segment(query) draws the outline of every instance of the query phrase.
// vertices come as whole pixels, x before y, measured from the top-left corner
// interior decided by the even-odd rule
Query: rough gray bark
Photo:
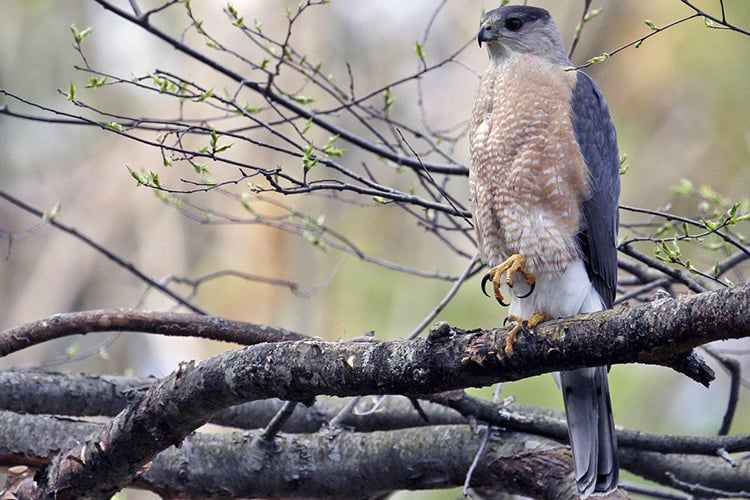
[[[159,380],[153,377],[103,376],[26,371],[0,371],[0,409],[23,413],[85,417],[96,416],[115,416],[137,397]],[[390,397],[378,404],[379,411],[363,415],[353,412],[345,416],[341,422],[342,426],[360,431],[385,430],[419,426],[427,424],[408,399],[400,397]],[[266,426],[282,407],[284,402],[276,397],[244,403],[227,408],[214,415],[209,421],[213,424],[246,429],[253,429]],[[345,399],[318,398],[313,406],[298,405],[294,412],[280,429],[285,432],[316,432],[332,420],[349,402]],[[466,423],[466,419],[445,405],[422,400],[420,404],[432,425]],[[361,402],[360,406],[365,410],[376,402],[373,398]],[[33,398],[25,396],[34,394]]]
[[[353,498],[356,491],[364,497],[399,489],[422,489],[448,487],[461,484],[486,432],[486,427],[473,429],[466,424],[403,429],[387,432],[326,431],[314,434],[279,435],[272,443],[260,441],[260,431],[225,434],[193,434],[187,437],[179,448],[171,447],[162,452],[136,475],[133,485],[168,495],[178,494],[206,498],[226,496],[308,496]],[[575,498],[568,448],[554,441],[530,434],[494,429],[480,460],[481,466],[473,471],[471,485],[476,488],[492,488],[540,498]],[[693,485],[695,494],[721,491],[737,497],[746,496],[750,488],[750,473],[747,460],[733,464],[719,457],[654,453],[625,448],[620,454],[623,467],[653,480],[678,486]],[[99,424],[45,416],[21,415],[0,411],[1,429],[17,429],[19,440],[34,463],[41,465],[59,449],[73,444],[76,438],[97,431]],[[0,441],[0,456],[7,457],[5,446]]]
[[[719,497],[750,498],[750,462],[747,458],[737,461],[721,457],[681,455],[647,452],[634,453],[630,450],[625,450],[620,456],[622,466],[641,476],[661,484],[665,484],[693,494],[697,497]]]
[[[73,335],[81,335],[94,332],[114,331],[127,332],[147,332],[171,336],[191,336],[248,345],[271,341],[300,340],[307,337],[281,328],[202,315],[167,312],[154,312],[120,309],[113,310],[96,310],[57,314],[49,318],[33,322],[4,331],[0,336],[0,357],[57,338]]]
[[[680,353],[713,340],[745,337],[750,331],[750,315],[746,312],[750,297],[750,284],[696,295],[679,300],[667,300],[546,323],[533,333],[519,338],[512,356],[502,355],[506,330],[466,333],[443,325],[434,329],[426,339],[374,343],[306,341],[265,343],[222,354],[198,364],[184,363],[177,371],[160,381],[101,430],[77,446],[57,455],[42,474],[20,481],[17,491],[25,498],[101,498],[112,494],[131,482],[142,467],[167,446],[178,444],[219,410],[241,402],[274,397],[297,401],[310,401],[318,394],[345,396],[364,394],[425,394],[522,378],[546,372],[612,363],[673,361]]]
[[[320,432],[315,434],[278,435],[273,442],[262,441],[259,431],[224,434],[197,433],[187,437],[179,448],[171,447],[162,452],[135,475],[134,485],[164,494],[209,498],[244,497],[307,497],[364,498],[400,489],[423,489],[451,487],[462,483],[487,431],[487,427],[473,429],[467,425],[448,425],[362,433],[342,430]],[[478,467],[472,472],[472,485],[500,487],[509,492],[542,498],[576,498],[569,449],[560,443],[534,435],[492,429]],[[21,415],[0,411],[0,422],[23,429],[28,449],[40,463],[57,449],[70,445],[74,435],[85,435],[96,431],[97,424],[43,416]],[[25,498],[26,491],[19,486],[14,492]],[[43,440],[35,440],[34,433],[45,435]],[[80,498],[93,498],[94,494],[86,493]]]
[[[406,397],[392,396],[378,402],[378,410],[362,415],[352,411],[340,422],[344,428],[360,432],[383,431],[432,425],[468,424],[473,418],[509,430],[539,435],[566,442],[568,436],[564,413],[513,403],[504,405],[471,396],[460,390],[444,393],[419,396],[421,415]],[[21,413],[65,415],[78,417],[93,416],[114,416],[157,381],[153,378],[146,378],[10,371],[0,373],[0,409]],[[617,431],[620,447],[665,453],[700,454],[714,456],[718,448],[732,453],[750,450],[750,435],[687,436],[652,434],[621,428]],[[284,404],[282,400],[273,398],[243,403],[218,412],[208,421],[213,424],[250,430],[266,427]],[[348,404],[348,399],[317,398],[311,407],[299,403],[281,428],[284,433],[311,433],[321,430]],[[16,445],[0,432],[0,439],[9,453],[23,453],[23,442]],[[372,408],[378,398],[370,396],[359,404],[365,410]],[[34,398],[18,397],[33,392]]]

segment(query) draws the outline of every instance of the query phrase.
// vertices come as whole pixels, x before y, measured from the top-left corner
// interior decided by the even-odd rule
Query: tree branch
[[[197,433],[187,437],[179,448],[171,447],[159,454],[153,461],[134,473],[134,486],[151,490],[169,496],[187,495],[204,498],[297,496],[350,498],[382,494],[401,489],[423,489],[453,487],[462,483],[485,432],[475,432],[467,425],[446,425],[382,432],[356,433],[343,431],[279,436],[271,443],[261,440],[261,431],[226,434]],[[571,478],[572,468],[569,449],[557,442],[529,435],[492,429],[486,451],[472,476],[472,486],[481,486],[541,498],[577,498]],[[0,429],[24,429],[25,440],[19,442],[31,457],[26,463],[41,464],[57,449],[64,448],[73,442],[72,436],[90,434],[99,425],[44,416],[34,416],[0,412]],[[16,484],[13,492],[20,498],[28,498],[28,479]],[[0,441],[0,463],[19,463],[8,459],[9,450]],[[96,498],[92,490],[83,492],[76,498]],[[65,491],[58,491],[55,498],[72,498]],[[534,481],[519,480],[527,477],[536,477]]]
[[[620,454],[621,465],[631,471],[645,478],[689,492],[702,497],[713,497],[717,496],[750,498],[750,461],[744,459],[733,465],[723,458],[703,456],[681,456],[664,454],[652,452],[640,452],[636,453],[629,450],[623,450]]]
[[[281,328],[196,314],[168,312],[155,312],[121,309],[108,309],[56,314],[49,318],[29,323],[3,331],[0,335],[0,358],[28,347],[55,339],[73,335],[83,335],[94,332],[143,332],[180,337],[187,336],[251,345],[263,342],[271,342],[301,340],[309,337]]]
[[[122,412],[99,433],[73,449],[58,455],[42,477],[24,481],[28,498],[43,498],[52,492],[59,498],[79,498],[85,494],[110,495],[131,482],[136,471],[169,445],[178,443],[222,408],[245,401],[278,397],[287,400],[307,401],[319,394],[346,396],[366,394],[423,394],[518,379],[550,371],[568,370],[589,364],[640,362],[655,363],[712,340],[747,336],[750,332],[750,317],[745,306],[750,298],[750,284],[733,288],[700,294],[678,300],[663,300],[635,307],[597,313],[547,323],[537,328],[537,334],[519,338],[513,356],[499,356],[507,331],[460,333],[444,324],[432,330],[427,339],[373,343],[307,341],[264,343],[215,356],[197,365],[184,362],[177,371],[152,386],[141,399]]]
[[[409,398],[391,396],[378,403],[378,412],[368,411],[372,403],[365,398],[353,412],[348,412],[342,422],[342,427],[362,432],[381,431],[430,425],[466,424],[472,419],[488,423],[505,429],[548,437],[563,442],[568,441],[567,426],[563,413],[516,404],[504,405],[470,396],[462,390],[419,396],[421,409],[427,417],[427,421],[415,410]],[[21,413],[66,415],[79,417],[96,416],[114,416],[158,381],[153,378],[146,378],[8,371],[0,373],[0,409]],[[750,435],[705,436],[656,435],[628,429],[617,429],[619,446],[646,451],[716,456],[718,448],[732,453],[750,450]],[[227,408],[212,416],[209,422],[218,425],[246,429],[256,429],[266,427],[285,403],[276,398],[248,402]],[[288,433],[310,433],[322,430],[349,403],[347,399],[317,398],[313,406],[298,405],[281,430]],[[35,399],[17,398],[18,394],[35,393]]]
[[[134,24],[168,44],[178,51],[184,53],[192,59],[198,61],[239,84],[248,88],[267,99],[274,104],[290,111],[294,116],[309,120],[330,133],[339,135],[343,139],[365,150],[401,165],[416,169],[425,169],[434,173],[464,176],[468,175],[468,169],[464,166],[452,164],[435,164],[418,161],[411,157],[399,155],[390,150],[386,149],[324,119],[318,114],[307,109],[294,101],[272,91],[272,87],[248,80],[240,74],[206,56],[152,25],[147,18],[132,15],[114,5],[106,0],[93,0],[105,9]]]
[[[169,447],[135,475],[132,485],[158,492],[166,496],[190,495],[211,498],[272,496],[351,497],[354,493],[372,495],[400,489],[423,489],[449,487],[461,484],[485,431],[473,431],[469,425],[439,425],[386,432],[324,432],[315,434],[279,435],[271,444],[261,440],[261,431],[226,434],[197,433],[187,437],[179,448]],[[472,476],[472,486],[543,498],[574,498],[569,449],[554,441],[523,433],[492,429],[487,446]],[[620,452],[623,467],[651,479],[672,484],[679,489],[697,492],[722,490],[736,496],[745,496],[750,484],[747,461],[736,467],[721,458],[669,455],[625,449]],[[40,466],[57,450],[75,441],[73,437],[93,433],[99,424],[57,418],[0,412],[0,430],[24,430],[16,436],[18,449],[26,450],[26,464]],[[0,464],[18,464],[17,458],[1,437],[6,435],[0,431]]]
[[[507,328],[481,332],[472,332],[471,343],[454,343],[451,354],[463,353],[464,363],[472,362],[502,376],[502,380],[514,380],[554,370],[614,363],[643,362],[678,367],[675,360],[694,347],[717,340],[746,337],[750,332],[750,319],[745,308],[750,296],[750,284],[743,284],[733,288],[699,294],[678,300],[661,300],[633,307],[628,307],[546,322],[536,328],[534,334],[522,336],[514,347],[522,353],[512,356],[500,356],[498,347],[504,346]],[[105,310],[60,315],[7,330],[0,334],[0,351],[3,355],[58,336],[96,331],[136,331],[208,338],[243,343],[263,342],[306,338],[299,334],[266,326],[180,313],[153,313],[119,310]],[[707,384],[711,377],[705,365],[693,359],[691,377]],[[463,331],[445,326],[433,330],[428,340],[438,340]],[[535,358],[536,370],[529,365],[529,358]],[[421,393],[440,392],[434,390]]]

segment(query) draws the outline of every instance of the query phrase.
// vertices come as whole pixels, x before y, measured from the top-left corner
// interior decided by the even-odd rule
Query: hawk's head
[[[479,44],[487,43],[491,58],[499,58],[506,57],[514,52],[536,55],[562,62],[561,58],[568,61],[563,47],[559,31],[548,11],[540,8],[527,6],[507,6],[488,11],[481,19],[480,28],[477,38]]]

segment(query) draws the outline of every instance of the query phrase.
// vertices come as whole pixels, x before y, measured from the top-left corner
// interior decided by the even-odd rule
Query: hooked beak
[[[494,39],[491,30],[488,26],[483,26],[479,31],[477,35],[477,41],[480,48],[483,42],[488,42]]]

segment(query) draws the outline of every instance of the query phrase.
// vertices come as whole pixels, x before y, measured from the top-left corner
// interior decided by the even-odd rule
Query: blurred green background
[[[279,326],[332,340],[350,338],[372,330],[381,339],[407,336],[449,290],[449,283],[393,272],[336,251],[318,249],[303,238],[260,225],[203,225],[190,221],[158,200],[147,188],[137,188],[126,167],[160,169],[158,151],[92,128],[48,124],[0,116],[0,182],[5,190],[46,211],[61,203],[59,218],[119,254],[157,280],[172,276],[194,277],[224,268],[299,282],[305,293],[229,277],[200,286],[194,302],[216,315]],[[666,31],[587,70],[596,79],[607,98],[631,170],[623,177],[622,204],[696,214],[695,203],[677,198],[671,189],[684,177],[698,186],[706,183],[730,199],[746,199],[750,188],[750,37],[728,31],[708,29],[699,18]],[[4,0],[0,26],[0,86],[31,101],[72,113],[79,111],[62,95],[74,81],[88,102],[110,110],[141,110],[151,116],[172,116],[175,110],[159,100],[133,92],[108,93],[82,90],[90,76],[73,68],[81,60],[72,47],[70,24],[95,29],[86,46],[91,66],[125,75],[171,68],[200,78],[202,67],[178,57],[174,50],[88,1]],[[13,243],[0,265],[0,329],[61,312],[112,307],[173,308],[173,303],[69,236],[46,226]],[[432,0],[362,2],[339,0],[311,10],[294,30],[294,43],[325,64],[323,68],[345,83],[349,62],[360,95],[415,72],[419,62],[414,48],[442,1]],[[682,434],[712,434],[719,428],[728,394],[728,380],[723,371],[709,391],[664,368],[634,365],[614,367],[610,378],[617,424],[643,431]],[[228,347],[217,343],[136,335],[97,334],[50,343],[0,360],[0,366],[40,366],[55,370],[166,375],[182,360],[207,357]],[[437,244],[400,211],[391,207],[341,205],[321,198],[307,202],[298,198],[283,200],[327,221],[366,253],[433,272],[460,273],[468,263]],[[604,11],[587,25],[573,61],[578,64],[649,33],[646,18],[659,27],[691,13],[679,0],[593,2]],[[453,64],[423,79],[425,118],[433,128],[453,127],[468,118],[478,75],[486,66],[486,52],[471,44]],[[449,0],[439,10],[424,48],[427,59],[436,63],[474,37],[480,13],[497,5],[475,0]],[[477,277],[467,284],[438,319],[466,328],[498,326],[503,316],[494,303],[481,295]],[[504,385],[503,394],[524,403],[559,408],[562,404],[551,376]],[[233,3],[246,18],[262,20],[266,32],[279,37],[285,28],[284,1],[238,0]],[[583,1],[530,1],[552,11],[569,46]],[[421,124],[414,85],[396,91],[393,113],[406,123]],[[194,0],[193,7],[209,29],[224,30],[229,25],[218,1]],[[21,233],[37,220],[4,202],[0,204],[0,229]],[[750,2],[728,1],[730,21],[750,29]],[[745,389],[732,432],[750,432],[750,402]],[[251,163],[272,167],[280,160],[261,150]],[[403,495],[410,498],[456,498],[453,491]],[[458,141],[454,156],[466,166],[468,160],[466,140]],[[0,102],[16,111],[39,112],[0,95]],[[465,200],[467,188],[463,179],[456,179],[450,191]],[[704,1],[698,4],[716,14],[718,2]],[[746,341],[723,345],[736,349],[750,346]],[[232,48],[242,52],[242,38],[236,37]],[[746,370],[750,365],[747,354],[739,358]],[[184,28],[184,18],[174,18],[175,27]],[[357,163],[356,152],[341,161]]]

